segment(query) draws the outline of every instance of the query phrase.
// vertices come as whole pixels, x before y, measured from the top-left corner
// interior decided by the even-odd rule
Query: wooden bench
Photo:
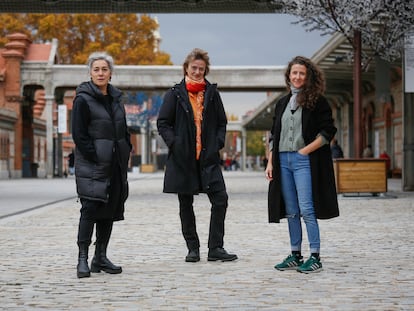
[[[370,193],[375,194],[387,192],[387,178],[386,159],[369,158],[371,159],[334,159],[334,168],[337,193]]]
[[[140,172],[143,173],[153,173],[157,170],[156,169],[155,165],[151,164],[141,164],[140,168]]]

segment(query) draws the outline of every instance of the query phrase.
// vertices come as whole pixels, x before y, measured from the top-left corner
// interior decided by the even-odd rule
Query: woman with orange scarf
[[[165,142],[169,149],[164,178],[164,193],[178,193],[182,232],[188,249],[188,253],[185,259],[186,262],[198,262],[200,258],[200,245],[193,206],[194,195],[201,193],[207,194],[211,204],[211,213],[208,246],[208,261],[232,261],[237,259],[236,254],[230,254],[223,248],[224,224],[228,201],[228,197],[221,169],[219,150],[224,147],[227,121],[222,101],[216,85],[207,81],[205,77],[209,72],[209,57],[207,52],[196,48],[186,58],[183,65],[184,79],[169,90],[165,95],[163,104],[160,111],[157,123],[159,133]]]

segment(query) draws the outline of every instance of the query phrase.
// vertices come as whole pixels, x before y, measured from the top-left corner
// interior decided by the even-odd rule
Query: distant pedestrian
[[[335,159],[342,158],[344,157],[342,148],[340,146],[335,138],[331,140],[331,148],[332,158]]]
[[[266,156],[263,156],[262,159],[262,164],[264,168],[265,169],[266,169],[268,162],[268,160]]]
[[[72,150],[72,151],[68,156],[68,161],[69,175],[74,175],[75,170],[74,165],[75,161],[75,157],[74,150]]]
[[[124,220],[124,203],[128,196],[127,170],[130,152],[132,148],[126,123],[124,106],[121,102],[121,91],[109,84],[114,66],[113,58],[105,53],[98,52],[90,55],[88,61],[88,67],[91,80],[80,84],[76,90],[72,114],[72,133],[76,148],[75,174],[76,178],[77,191],[81,204],[77,243],[79,248],[77,274],[78,278],[89,277],[91,272],[98,272],[103,271],[113,274],[122,273],[122,268],[113,264],[106,255],[114,221]],[[96,247],[90,270],[88,266],[88,251],[91,241],[95,223],[96,223]]]
[[[363,158],[372,158],[374,155],[373,156],[372,145],[370,144],[369,143],[363,151],[363,155],[362,153]]]
[[[384,159],[386,162],[386,167],[387,177],[391,177],[391,159],[387,152],[384,149],[383,151],[379,156],[380,159]]]
[[[224,147],[225,140],[227,119],[221,98],[216,84],[212,84],[204,78],[209,72],[210,64],[208,52],[197,48],[191,51],[186,58],[183,65],[184,79],[166,92],[157,123],[159,132],[169,149],[169,155],[166,165],[164,181],[164,193],[178,193],[180,217],[183,235],[187,245],[188,253],[185,259],[186,262],[198,262],[200,258],[200,245],[193,206],[194,195],[201,193],[207,194],[211,204],[211,213],[208,244],[208,261],[232,261],[238,258],[235,254],[229,254],[223,247],[223,242],[226,212],[228,204],[228,198],[220,164],[220,157],[219,150]]]
[[[268,203],[269,221],[279,223],[281,218],[287,218],[290,240],[291,253],[280,263],[275,265],[276,270],[286,270],[293,269],[303,273],[310,273],[322,271],[322,263],[320,257],[320,233],[317,219],[326,219],[336,217],[339,213],[332,158],[329,144],[336,132],[329,103],[323,95],[325,85],[321,70],[311,60],[297,55],[288,65],[285,74],[286,85],[289,91],[287,95],[278,100],[275,107],[275,112],[271,131],[269,159],[265,173],[269,183]],[[301,250],[302,244],[302,231],[301,216],[305,222],[310,249],[310,257],[304,262]]]

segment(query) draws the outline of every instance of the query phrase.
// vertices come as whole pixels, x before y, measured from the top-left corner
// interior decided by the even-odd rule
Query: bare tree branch
[[[353,34],[355,30],[361,31],[362,45],[372,50],[375,56],[379,56],[385,60],[392,61],[401,58],[405,33],[414,27],[414,1],[400,0],[288,0],[284,0],[284,12],[298,17],[300,19],[295,23],[303,25],[309,31],[319,30],[324,34],[331,34],[338,32],[344,35],[349,43],[353,46]]]

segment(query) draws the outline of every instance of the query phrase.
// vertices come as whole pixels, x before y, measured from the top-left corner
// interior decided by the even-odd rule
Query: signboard
[[[59,105],[58,106],[58,133],[66,133],[67,131],[67,106],[63,104]]]
[[[405,54],[404,52],[405,58],[404,62],[405,72],[405,92],[408,93],[414,93],[414,29],[408,33],[406,37],[405,48]]]

